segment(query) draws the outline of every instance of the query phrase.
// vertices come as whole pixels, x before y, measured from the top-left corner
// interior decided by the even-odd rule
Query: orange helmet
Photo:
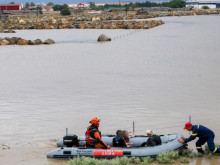
[[[99,120],[96,116],[96,118],[92,118],[90,121],[91,124],[99,124],[100,120],[100,118]]]

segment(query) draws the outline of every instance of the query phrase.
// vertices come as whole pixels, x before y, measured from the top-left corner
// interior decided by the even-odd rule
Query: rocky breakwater
[[[48,39],[43,42],[42,40],[38,39],[31,41],[33,40],[27,40],[22,38],[16,37],[8,38],[10,37],[6,37],[4,38],[0,38],[0,45],[35,45],[48,44],[46,45],[50,44],[54,44],[55,43],[52,39]]]
[[[160,20],[154,20],[152,21],[109,21],[95,22],[91,21],[83,22],[78,22],[74,24],[75,28],[84,29],[147,29],[152,28],[156,26],[162,25],[164,23]]]
[[[134,20],[151,18],[169,16],[179,16],[202,15],[207,15],[220,14],[220,9],[186,9],[180,9],[160,8],[143,8],[136,11],[129,11],[126,13],[125,11],[115,12],[106,12],[95,14],[87,13],[85,12],[77,15],[65,16],[43,16],[38,18],[36,17],[17,17],[15,16],[7,18],[2,18],[0,21],[0,32],[4,29],[143,29],[148,26],[143,26],[142,24],[147,22],[141,21],[134,21]],[[154,21],[152,20],[147,23],[149,28],[161,25],[162,21]]]
[[[139,21],[128,20],[124,20],[119,17],[118,16],[118,20],[114,20],[114,18],[108,19],[97,16],[87,18],[83,17],[76,17],[71,16],[67,17],[60,17],[30,18],[23,19],[18,18],[14,18],[14,17],[7,21],[4,21],[0,22],[0,26],[5,29],[6,27],[9,29],[146,29],[154,27],[162,24],[163,23],[161,20]]]
[[[141,19],[154,18],[158,17],[175,16],[186,16],[203,15],[213,15],[220,14],[220,9],[199,9],[185,10],[175,9],[177,10],[172,9],[164,10],[150,10],[147,8],[145,9],[143,9],[136,12],[135,16],[134,15],[130,17],[137,17],[135,18],[137,19]]]

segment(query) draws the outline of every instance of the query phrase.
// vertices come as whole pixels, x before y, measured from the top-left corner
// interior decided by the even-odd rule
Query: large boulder
[[[28,45],[29,44],[29,40],[26,40],[21,38],[21,39],[18,40],[17,45]]]
[[[124,27],[124,29],[132,29],[132,27],[128,24],[127,23]]]
[[[37,39],[33,41],[34,45],[39,45],[43,43],[40,39]]]
[[[43,44],[55,44],[55,41],[51,39],[48,39],[44,41]]]
[[[15,40],[10,39],[12,38],[7,37],[3,39],[5,39],[5,40],[9,41],[10,45],[12,45],[17,44],[13,41]]]
[[[18,37],[12,37],[11,40],[14,44],[17,44],[18,40],[22,39]]]
[[[103,34],[101,34],[98,38],[99,43],[100,42],[107,41],[111,41],[111,38],[110,38]]]
[[[26,21],[21,19],[19,22],[20,24],[24,25],[28,22]]]
[[[53,24],[57,23],[56,19],[52,19],[51,21]]]
[[[149,29],[149,28],[148,24],[146,24],[142,27],[145,29]]]
[[[0,40],[0,45],[10,45],[10,42],[8,40],[4,39],[2,40]]]

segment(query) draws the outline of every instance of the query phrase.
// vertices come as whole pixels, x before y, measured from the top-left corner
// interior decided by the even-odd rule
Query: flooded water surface
[[[132,130],[132,122],[135,121],[135,128],[136,134],[145,134],[145,129],[152,129],[158,134],[181,132],[185,136],[190,135],[182,129],[190,114],[192,118],[192,122],[196,124],[203,124],[216,132],[216,143],[220,143],[220,129],[219,125],[220,111],[220,32],[220,16],[193,16],[189,17],[178,17],[162,18],[165,24],[150,30],[41,30],[19,31],[9,36],[19,36],[28,39],[45,38],[52,38],[58,43],[50,46],[0,46],[0,144],[8,144],[15,147],[23,147],[30,143],[43,143],[53,139],[60,139],[65,133],[65,128],[69,127],[69,132],[83,135],[91,117],[101,117],[101,131],[105,134],[115,134],[117,129]],[[114,40],[108,43],[97,43],[96,40],[102,32]],[[43,163],[49,164],[45,157],[47,150],[39,154]],[[6,160],[9,151],[0,154],[0,160]],[[190,163],[198,165],[197,161],[203,161],[203,164],[209,164],[208,160],[199,159]],[[28,164],[25,158],[17,164]],[[214,163],[219,164],[219,159],[214,159]],[[40,164],[41,160],[37,158],[36,164]],[[0,37],[6,37],[3,33]]]

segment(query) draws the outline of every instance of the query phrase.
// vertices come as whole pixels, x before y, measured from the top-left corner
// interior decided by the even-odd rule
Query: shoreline
[[[56,145],[56,140],[49,140],[51,141],[37,142],[33,142],[24,146],[14,147],[13,146],[9,149],[4,150],[0,149],[0,159],[3,164],[12,165],[30,165],[28,164],[37,165],[62,165],[66,164],[69,160],[50,159],[46,157],[46,153],[58,147]],[[213,164],[217,164],[220,162],[220,158],[219,155],[214,155],[210,157],[206,155],[205,156],[191,157],[193,158],[187,157],[186,157],[190,162],[188,163],[183,163],[186,164],[192,165],[201,164],[206,165]],[[173,164],[178,164],[176,165],[183,164],[181,162],[182,158],[186,158],[184,157],[181,157],[176,160],[175,160]],[[159,165],[159,163],[155,161],[149,164],[155,165]]]

